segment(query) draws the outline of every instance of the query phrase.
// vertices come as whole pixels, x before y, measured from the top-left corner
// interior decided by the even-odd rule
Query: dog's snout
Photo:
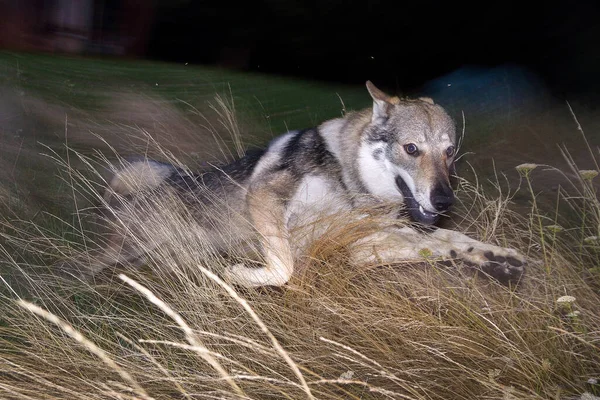
[[[434,190],[432,191],[430,200],[435,209],[440,212],[448,210],[454,202],[454,195],[452,190],[449,186],[440,184],[436,186]]]
[[[453,203],[454,200],[453,197],[445,196],[436,196],[432,201],[432,202],[434,206],[437,211],[444,211],[448,210]]]

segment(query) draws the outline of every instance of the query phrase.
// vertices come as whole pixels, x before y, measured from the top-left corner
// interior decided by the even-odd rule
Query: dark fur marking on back
[[[330,177],[333,172],[341,178],[341,167],[338,161],[333,154],[329,151],[323,138],[319,133],[318,128],[311,128],[299,132],[290,139],[283,150],[279,169],[288,169],[295,177],[299,177],[309,174],[317,174],[323,172]]]
[[[187,173],[183,169],[175,168],[174,172],[165,180],[168,184],[180,190],[190,190],[202,186],[210,188],[222,184],[224,180],[232,180],[236,182],[241,182],[250,177],[259,160],[264,154],[266,150],[262,149],[254,149],[248,151],[245,156],[228,165],[218,165],[199,173]]]
[[[245,156],[230,164],[222,167],[223,173],[227,174],[236,181],[242,181],[250,177],[259,161],[266,152],[266,149],[251,149],[246,152]]]

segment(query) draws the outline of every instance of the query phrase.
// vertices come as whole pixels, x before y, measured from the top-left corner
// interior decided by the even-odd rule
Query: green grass
[[[278,134],[288,129],[298,129],[310,127],[324,120],[339,116],[342,108],[341,98],[347,110],[362,108],[370,104],[370,98],[362,86],[333,85],[289,78],[237,72],[218,68],[144,61],[131,61],[52,56],[16,53],[0,53],[0,73],[8,83],[41,96],[47,101],[66,104],[91,111],[100,109],[106,100],[106,94],[121,90],[157,95],[169,102],[176,104],[181,100],[195,105],[213,99],[215,93],[233,93],[238,111],[249,114],[268,123],[272,134]]]
[[[16,208],[30,209],[29,216],[39,218],[41,213],[48,212],[67,219],[74,205],[67,195],[68,176],[61,175],[47,156],[54,153],[60,158],[66,158],[65,145],[87,154],[95,148],[107,148],[97,141],[91,146],[89,141],[92,133],[106,137],[106,131],[114,130],[108,142],[127,141],[133,130],[128,124],[143,125],[146,120],[157,119],[143,126],[145,130],[164,122],[167,113],[171,121],[191,120],[187,125],[165,126],[164,130],[186,130],[189,143],[181,145],[188,154],[198,153],[204,160],[223,159],[200,128],[208,123],[198,113],[208,116],[210,122],[216,119],[208,103],[214,103],[216,93],[235,103],[236,114],[244,129],[245,144],[263,146],[273,137],[289,129],[299,129],[313,126],[321,121],[341,115],[343,106],[348,110],[361,108],[369,104],[369,96],[362,87],[323,84],[287,78],[243,73],[216,68],[146,61],[75,57],[20,53],[0,52],[0,137],[0,180],[11,192],[5,202]],[[130,106],[127,115],[114,116],[117,112],[114,102],[125,96],[135,96],[141,102],[152,102],[154,109],[140,111]],[[223,127],[217,126],[212,131],[224,131]],[[232,144],[225,138],[226,147]],[[157,135],[162,135],[162,130],[157,129]]]

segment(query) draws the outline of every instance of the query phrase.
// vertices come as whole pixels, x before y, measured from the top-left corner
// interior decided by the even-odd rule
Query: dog
[[[146,159],[132,162],[115,172],[103,197],[112,221],[104,244],[89,272],[93,275],[110,264],[144,264],[144,254],[164,243],[187,240],[180,231],[167,228],[157,215],[167,211],[172,219],[174,214],[188,227],[185,231],[201,237],[219,252],[229,252],[251,238],[257,239],[262,260],[258,267],[244,262],[231,264],[223,273],[225,279],[234,284],[249,287],[285,285],[294,272],[297,243],[290,240],[290,231],[296,226],[320,220],[315,216],[362,210],[385,209],[385,215],[407,223],[389,224],[359,239],[352,258],[358,262],[374,261],[392,263],[404,260],[423,259],[424,250],[429,256],[441,259],[460,259],[479,268],[502,282],[518,282],[527,262],[517,251],[480,242],[456,231],[434,227],[440,217],[450,209],[455,199],[450,182],[457,151],[455,124],[444,109],[429,98],[403,99],[387,95],[368,80],[366,87],[373,100],[372,108],[347,114],[343,117],[329,120],[314,128],[287,132],[271,141],[265,149],[248,153],[231,164],[195,174],[173,165]],[[355,217],[365,219],[366,212]]]

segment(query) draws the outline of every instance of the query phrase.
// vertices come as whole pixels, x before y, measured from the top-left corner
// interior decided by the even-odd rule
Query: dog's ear
[[[426,97],[420,97],[417,99],[430,104],[435,104],[432,98]]]
[[[366,86],[374,102],[373,105],[373,109],[372,122],[374,122],[387,119],[389,110],[393,105],[399,104],[399,97],[392,97],[386,94],[375,86],[371,81],[367,81]]]

